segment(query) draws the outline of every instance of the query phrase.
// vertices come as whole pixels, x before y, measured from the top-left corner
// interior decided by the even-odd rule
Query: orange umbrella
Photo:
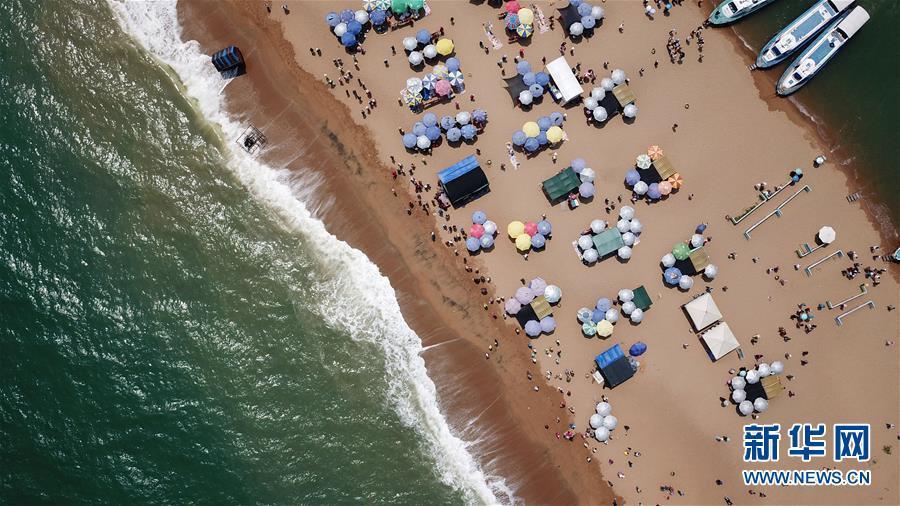
[[[647,153],[651,158],[652,160],[656,160],[664,154],[662,149],[657,145],[653,145],[648,148]]]
[[[680,173],[675,173],[670,177],[666,180],[670,183],[672,189],[675,190],[679,189],[683,184],[683,180]]]

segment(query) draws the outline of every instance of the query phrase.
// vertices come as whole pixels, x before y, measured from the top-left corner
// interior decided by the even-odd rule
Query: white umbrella
[[[674,266],[676,260],[673,254],[671,253],[667,253],[662,257],[661,262],[664,267],[667,268]]]
[[[784,368],[783,363],[779,361],[774,361],[771,365],[771,373],[774,374],[780,374],[783,372]]]
[[[762,377],[769,376],[771,372],[770,367],[767,363],[761,363],[757,365],[757,370],[760,376]]]
[[[595,430],[595,438],[600,442],[606,442],[609,438],[609,430],[604,427],[600,427]]]
[[[358,22],[363,25],[369,21],[369,13],[364,10],[357,10],[354,14],[354,19]]]
[[[612,81],[617,85],[622,84],[626,81],[626,76],[625,72],[621,69],[614,69],[611,74]]]
[[[604,107],[598,106],[592,111],[592,115],[595,121],[600,122],[605,122],[608,118],[608,112]]]
[[[414,37],[407,37],[403,39],[402,43],[404,47],[407,51],[413,51],[418,45],[418,43]]]
[[[596,101],[600,101],[605,97],[606,91],[604,88],[600,87],[596,87],[591,90],[590,97],[596,100]]]
[[[431,145],[431,141],[424,135],[422,135],[417,138],[416,144],[418,148],[423,150],[428,149]]]
[[[416,77],[412,77],[406,80],[406,89],[412,93],[417,94],[422,91],[424,85],[422,80]]]
[[[533,94],[528,90],[523,90],[519,95],[518,99],[520,103],[524,105],[528,105],[532,103],[533,99]]]
[[[643,312],[644,311],[639,308],[635,308],[629,316],[631,321],[636,324],[641,322],[643,318]]]
[[[617,251],[617,256],[622,259],[626,260],[630,259],[632,255],[632,251],[631,247],[627,246],[621,246]]]
[[[612,410],[612,406],[607,402],[601,402],[596,405],[595,412],[603,417],[611,415]]]
[[[562,294],[561,290],[558,286],[554,285],[548,285],[544,290],[544,297],[549,304],[554,304],[560,301]]]
[[[635,211],[633,207],[625,205],[621,207],[619,211],[619,217],[626,220],[632,220],[634,217]]]
[[[599,106],[598,101],[599,100],[592,98],[594,97],[589,97],[585,99],[584,104],[586,109],[590,111],[592,111]]]
[[[732,387],[737,390],[741,390],[745,388],[746,384],[746,382],[743,377],[738,376],[736,376],[732,378],[730,382]]]
[[[642,233],[643,229],[642,224],[638,219],[635,218],[631,220],[630,229],[630,230],[633,234],[638,235]]]
[[[340,37],[347,32],[347,24],[342,22],[343,23],[340,23],[334,27],[333,32],[336,36]]]
[[[600,87],[607,91],[611,91],[614,87],[615,85],[611,78],[602,78],[600,83]]]
[[[709,279],[714,279],[716,276],[718,271],[716,266],[712,264],[708,264],[704,269],[704,276]]]
[[[691,289],[694,283],[693,279],[687,275],[682,275],[679,279],[678,284],[679,288],[686,291]]]
[[[591,9],[591,15],[594,19],[599,20],[603,18],[604,16],[604,11],[602,7],[600,6],[593,6]]]
[[[616,310],[611,308],[605,312],[604,319],[610,322],[611,323],[615,323],[617,322],[619,318],[619,314]]]
[[[639,181],[634,185],[633,189],[636,194],[640,196],[644,195],[648,192],[649,188],[648,184],[643,181]]]
[[[622,235],[622,239],[625,246],[631,247],[634,245],[636,238],[635,234],[634,234],[630,231],[623,234]]]
[[[428,44],[422,51],[425,57],[431,59],[431,58],[435,58],[437,56],[437,52],[436,47],[432,44]]]
[[[582,323],[587,323],[591,321],[592,311],[590,308],[582,307],[577,312],[577,316],[578,320]]]
[[[692,247],[697,248],[698,248],[703,245],[704,241],[702,235],[698,234],[693,234],[691,237],[690,242]]]
[[[628,220],[624,219],[619,219],[616,224],[616,228],[618,229],[620,233],[624,233],[630,229],[630,223]]]
[[[632,290],[628,289],[623,289],[618,292],[618,299],[622,302],[626,302],[630,301],[634,298],[634,294]]]
[[[745,400],[746,398],[746,392],[741,389],[737,389],[739,390],[734,390],[731,395],[731,399],[736,403],[739,404]]]
[[[497,231],[497,227],[496,223],[490,220],[486,220],[483,224],[483,227],[486,235],[490,235],[493,236]]]
[[[818,237],[820,241],[824,244],[830,244],[835,240],[836,236],[836,232],[832,227],[828,226],[823,226],[818,232]]]
[[[583,252],[582,259],[587,263],[591,264],[599,260],[599,253],[595,248],[590,248]]]
[[[409,63],[414,66],[418,65],[422,63],[424,58],[421,52],[413,51],[409,54],[408,59]]]
[[[747,383],[752,384],[756,384],[759,380],[759,376],[758,372],[754,370],[751,370],[746,373],[746,378]]]
[[[593,247],[593,242],[591,236],[587,235],[581,235],[578,240],[577,243],[580,248],[585,251]]]
[[[630,315],[636,310],[636,306],[635,303],[630,300],[628,301],[623,303],[621,307],[622,312],[626,315]]]
[[[591,168],[587,167],[581,170],[580,177],[581,182],[593,182],[596,176],[595,171]]]
[[[617,418],[613,415],[608,415],[603,418],[602,423],[604,427],[611,431],[616,428],[618,423]]]
[[[761,413],[765,411],[768,407],[768,401],[762,397],[756,398],[753,403],[753,406],[756,411]]]
[[[652,163],[651,157],[644,152],[636,157],[636,166],[640,169],[649,169]]]
[[[591,428],[596,429],[603,426],[603,422],[604,418],[603,416],[595,413],[591,416],[589,421]]]
[[[623,115],[628,118],[632,118],[636,117],[638,110],[637,106],[633,104],[629,104],[624,107],[623,111]]]
[[[460,125],[464,125],[469,123],[471,119],[471,114],[466,111],[462,111],[457,113],[455,119]]]
[[[746,416],[750,415],[753,411],[753,404],[748,400],[743,400],[739,405],[739,411],[742,415]]]
[[[600,219],[596,219],[591,222],[590,226],[591,230],[594,234],[598,234],[603,231],[606,227],[606,222]]]

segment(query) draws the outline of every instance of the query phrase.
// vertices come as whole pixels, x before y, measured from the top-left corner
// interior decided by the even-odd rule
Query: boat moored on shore
[[[761,50],[756,61],[756,68],[769,68],[785,60],[790,54],[799,49],[853,4],[855,0],[820,0],[786,26],[773,37]]]
[[[709,23],[713,25],[725,25],[736,21],[752,13],[773,2],[775,0],[725,0],[716,7],[711,13],[708,19]]]

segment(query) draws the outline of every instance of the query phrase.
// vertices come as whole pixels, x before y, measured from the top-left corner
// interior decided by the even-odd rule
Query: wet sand
[[[847,259],[825,263],[810,279],[790,266],[822,256],[798,260],[793,251],[826,223],[838,231],[838,240],[824,252],[857,250],[862,264],[883,267],[867,250],[881,240],[859,205],[846,202],[847,176],[829,164],[813,169],[810,161],[825,150],[812,129],[798,125],[798,114],[751,78],[730,30],[706,30],[703,64],[692,44],[682,65],[670,64],[664,50],[668,30],[675,27],[683,38],[705,15],[694,5],[676,8],[671,17],[645,18],[639,3],[607,2],[605,24],[566,57],[604,77],[603,60],[628,72],[640,112],[632,125],[615,116],[601,128],[585,123],[580,105],[568,109],[564,127],[570,139],[559,148],[556,165],[547,150],[516,169],[500,169],[509,135],[524,122],[561,109],[547,99],[527,112],[514,108],[502,87],[498,58],[507,54],[506,76],[514,74],[515,43],[487,55],[478,48],[482,21],[492,21],[498,33],[502,25],[492,7],[459,2],[435,2],[432,14],[409,28],[367,36],[359,71],[321,21],[327,11],[358,7],[358,2],[292,3],[290,16],[276,7],[268,17],[263,3],[186,2],[179,5],[188,38],[197,39],[209,53],[231,42],[243,48],[249,72],[226,87],[230,110],[263,129],[270,140],[264,160],[292,171],[299,191],[333,233],[366,253],[391,280],[407,320],[429,349],[423,354],[452,428],[467,442],[487,473],[503,476],[519,498],[535,504],[612,503],[609,487],[629,503],[721,504],[725,495],[738,503],[799,504],[897,504],[897,460],[883,453],[882,446],[896,444],[897,403],[898,353],[884,341],[897,339],[898,321],[885,307],[898,302],[897,284],[888,274],[868,292],[877,310],[856,313],[840,328],[832,323],[837,311],[816,311],[818,328],[806,335],[789,318],[801,301],[811,305],[847,297],[866,279],[846,280],[839,272],[851,264]],[[797,396],[774,399],[759,422],[872,422],[874,462],[839,468],[872,468],[874,484],[866,488],[786,488],[766,490],[767,499],[751,494],[739,483],[741,462],[741,420],[732,406],[720,407],[730,367],[753,366],[756,353],[765,361],[782,360],[791,379],[785,386]],[[467,85],[460,107],[487,109],[490,121],[474,146],[439,146],[426,158],[403,151],[397,126],[407,129],[419,118],[396,102],[406,78],[423,72],[410,69],[399,41],[422,27],[435,31],[442,26],[455,41]],[[685,188],[661,202],[634,206],[645,230],[630,262],[607,259],[590,268],[580,264],[570,245],[595,217],[615,222],[617,210],[607,215],[603,199],[631,196],[621,183],[625,171],[649,144],[660,144],[685,178]],[[477,149],[490,180],[492,193],[439,221],[417,207],[407,216],[409,180],[391,178],[389,157],[418,167],[414,177],[435,186],[435,172]],[[563,288],[563,301],[554,311],[559,329],[533,341],[539,364],[531,365],[525,337],[514,334],[515,325],[491,318],[501,307],[481,308],[491,294],[511,296],[520,281],[538,276]],[[687,239],[698,222],[709,223],[707,248],[721,275],[708,284],[698,278],[688,294],[663,286],[658,261],[676,242]],[[582,337],[575,310],[643,283],[655,302],[639,326],[621,320],[610,339]],[[743,362],[733,353],[712,364],[679,307],[708,286],[744,349]],[[465,246],[443,247],[443,222],[467,228],[473,210],[483,210],[502,229],[493,251],[470,258],[468,263],[493,279],[486,297],[464,269]],[[723,218],[755,202],[754,183],[782,184],[794,167],[803,167],[811,189],[746,240],[742,230],[794,191],[789,189],[737,228]],[[546,203],[538,184],[578,156],[598,172],[598,196],[574,211]],[[613,390],[601,389],[584,377],[593,370],[592,357],[617,342],[626,348],[639,339],[650,345],[637,376]],[[607,394],[621,425],[608,445],[560,441],[555,435],[571,420],[582,432],[595,403]],[[555,228],[547,247],[523,260],[503,232],[508,221],[539,219],[544,212]],[[339,86],[330,91],[321,80],[323,73],[337,79],[333,58],[343,58],[345,68],[364,81],[379,104],[365,120],[360,105]],[[564,36],[557,30],[537,35],[524,52],[536,68],[542,56],[553,59]],[[572,393],[567,398],[542,383],[544,373],[560,374],[565,368],[576,371],[572,382],[553,379],[551,385]],[[817,468],[831,464],[782,459],[777,468]],[[457,112],[452,103],[428,109],[439,115]],[[686,494],[668,497],[658,488],[665,483]],[[501,343],[499,351],[483,356],[495,338]],[[781,340],[777,327],[785,327],[792,341]],[[320,47],[324,56],[312,57],[309,47]],[[765,269],[780,265],[779,280]]]

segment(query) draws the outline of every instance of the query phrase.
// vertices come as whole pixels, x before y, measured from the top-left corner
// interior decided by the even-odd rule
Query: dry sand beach
[[[882,447],[897,446],[898,413],[900,358],[897,347],[898,317],[887,309],[900,299],[895,269],[876,286],[861,276],[849,281],[840,272],[854,263],[846,257],[825,263],[810,277],[794,269],[837,249],[857,252],[862,266],[889,267],[870,253],[870,245],[895,246],[895,231],[875,229],[859,205],[847,202],[847,177],[830,163],[813,169],[812,159],[829,151],[787,101],[776,99],[770,81],[746,70],[751,58],[727,29],[706,29],[702,63],[695,44],[685,45],[685,62],[671,65],[664,49],[671,28],[683,38],[705,20],[710,2],[677,5],[669,17],[645,18],[640,2],[603,2],[607,18],[592,38],[568,44],[565,57],[602,77],[615,67],[626,70],[640,111],[631,124],[616,115],[601,128],[585,122],[581,104],[564,110],[547,98],[527,112],[513,106],[500,78],[515,75],[514,58],[521,48],[534,67],[559,55],[562,28],[535,35],[527,46],[511,43],[485,53],[482,23],[492,22],[499,33],[498,9],[486,4],[450,1],[430,2],[432,13],[411,26],[381,34],[369,33],[357,61],[341,47],[322,20],[328,11],[360,7],[358,2],[286,2],[290,14],[263,2],[180,2],[184,38],[196,39],[208,53],[230,43],[240,46],[249,72],[224,88],[232,113],[264,130],[271,143],[261,155],[269,163],[289,169],[332,233],[365,252],[392,281],[406,318],[427,346],[423,357],[440,394],[442,411],[488,475],[502,476],[518,500],[536,504],[723,504],[726,496],[736,504],[898,504],[898,459]],[[741,483],[743,419],[719,399],[728,396],[729,369],[754,366],[755,361],[784,361],[788,394],[773,400],[759,423],[872,423],[872,462],[861,464],[783,459],[772,468],[871,468],[874,482],[868,487],[802,487],[749,490]],[[404,151],[397,127],[407,129],[421,117],[397,102],[407,77],[423,73],[409,68],[400,40],[421,28],[444,32],[454,40],[467,85],[458,107],[487,109],[489,123],[474,145],[440,145],[425,157]],[[685,179],[685,187],[660,202],[633,205],[645,228],[629,262],[609,258],[589,267],[582,264],[570,245],[595,218],[616,222],[620,195],[629,204],[623,176],[648,145],[660,145]],[[436,172],[477,150],[492,192],[442,219],[418,207],[408,168],[415,163],[415,179],[436,187]],[[515,321],[501,318],[503,304],[486,304],[493,296],[510,297],[524,280],[539,276],[563,289],[562,302],[554,309],[558,330],[533,340],[517,334]],[[639,326],[620,320],[611,338],[584,338],[575,314],[578,308],[644,284],[654,303]],[[688,239],[698,223],[707,223],[708,251],[720,274],[710,283],[699,278],[688,293],[663,285],[659,260],[677,242]],[[733,352],[713,364],[680,307],[708,287],[743,347],[743,361]],[[555,111],[565,111],[568,141],[510,168],[505,144],[523,123]],[[780,196],[737,227],[724,218],[756,202],[756,182],[783,183],[797,166],[813,191],[803,194],[746,240],[743,229],[784,199]],[[547,203],[539,184],[579,156],[597,171],[597,197],[575,209]],[[618,342],[626,348],[638,340],[649,345],[636,376],[614,389],[602,389],[590,379],[594,356]],[[501,228],[494,250],[470,257],[461,241],[448,248],[445,224],[467,229],[474,210],[482,210]],[[554,229],[545,249],[523,258],[504,234],[508,222],[540,219],[544,213]],[[606,395],[620,423],[608,445],[578,436],[572,442],[557,437],[572,422],[583,433],[595,405]],[[840,311],[816,310],[817,304],[848,297],[865,281],[876,309],[856,312],[839,328],[832,319]],[[800,261],[793,251],[825,224],[838,231],[834,246]],[[790,318],[802,302],[815,309],[817,329],[805,334]],[[363,81],[378,104],[365,118],[352,92],[364,93],[357,80]],[[348,85],[326,86],[323,75],[338,80],[337,58],[352,75]],[[458,112],[451,101],[427,109],[439,116]],[[391,157],[408,171],[394,180]],[[549,17],[557,6],[537,3]],[[780,338],[778,327],[786,328],[790,341]],[[604,198],[617,204],[608,214]],[[483,274],[491,283],[472,283]],[[528,344],[538,353],[533,365]]]

